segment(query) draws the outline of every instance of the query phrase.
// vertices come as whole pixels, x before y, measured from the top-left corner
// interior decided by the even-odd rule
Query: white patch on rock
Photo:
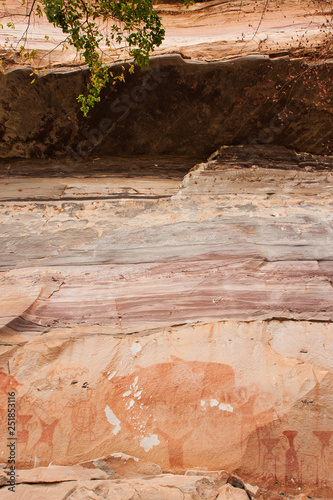
[[[142,390],[142,389],[138,391],[134,394],[134,397],[137,398],[141,396]]]
[[[135,344],[134,342],[130,348],[131,351],[133,356],[136,356],[142,349],[142,347],[140,343],[139,342],[135,342]]]
[[[128,409],[129,408],[133,406],[135,401],[133,400],[135,399],[131,399],[128,405]]]
[[[132,389],[135,394],[138,390],[139,389],[138,384],[138,378],[140,377],[136,376],[134,380],[133,384],[131,384],[130,389]]]
[[[152,434],[152,435],[145,437],[140,441],[140,446],[143,447],[146,452],[147,452],[154,446],[156,446],[160,444],[160,442],[157,435],[156,434]]]
[[[219,401],[218,401],[215,399],[211,399],[210,402],[210,406],[213,407],[217,406],[219,405]]]
[[[231,405],[223,403],[220,403],[219,405],[219,409],[222,410],[230,412],[233,412],[233,407]]]
[[[111,454],[111,456],[115,458],[120,458],[126,462],[127,460],[132,459],[137,462],[139,462],[139,458],[129,455],[125,454],[121,452]]]
[[[110,380],[116,375],[117,371],[116,370],[114,371],[108,376],[108,380]]]
[[[132,391],[133,390],[130,390],[126,391],[123,395],[123,397],[127,397],[131,395]]]
[[[107,404],[104,410],[106,415],[106,417],[107,419],[110,424],[114,426],[113,432],[115,435],[121,430],[120,421],[113,412]]]
[[[201,400],[201,405],[202,407],[205,406],[206,402],[203,400]]]

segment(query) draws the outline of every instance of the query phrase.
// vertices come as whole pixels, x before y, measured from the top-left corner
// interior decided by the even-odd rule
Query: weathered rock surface
[[[56,71],[41,77],[31,86],[30,69],[17,69],[0,76],[0,157],[36,157],[57,155],[79,164],[89,156],[94,155],[137,157],[144,154],[152,157],[168,154],[192,158],[194,164],[199,159],[204,160],[220,146],[228,144],[279,144],[302,151],[329,155],[332,151],[332,97],[331,93],[332,67],[331,62],[317,63],[281,58],[271,59],[267,56],[252,56],[214,63],[187,62],[177,55],[153,58],[148,69],[126,75],[126,83],[105,89],[101,101],[89,114],[88,120],[82,117],[76,97],[85,90],[88,75],[86,71]]]
[[[166,28],[166,39],[146,70],[127,75],[125,84],[105,89],[101,102],[84,121],[75,98],[84,91],[88,76],[71,50],[46,56],[50,44],[63,36],[40,19],[30,42],[51,69],[31,86],[30,70],[14,50],[0,52],[6,71],[0,77],[0,499],[11,499],[9,461],[15,447],[15,498],[71,500],[264,500],[333,498],[333,164],[332,149],[332,64],[323,47],[316,53],[325,36],[325,5],[320,13],[312,2],[224,2],[212,0],[184,8],[178,4],[157,6]],[[10,437],[7,419],[8,393],[15,394],[15,435]],[[9,0],[4,8],[17,10],[17,2]],[[18,18],[14,37],[25,29]],[[9,36],[5,26],[0,36]]]
[[[332,209],[332,158],[298,154],[282,148],[254,148],[244,147],[222,148],[208,163],[195,166],[185,177],[177,191],[177,176],[151,177],[122,177],[119,173],[94,179],[78,177],[50,178],[46,189],[40,189],[44,179],[19,177],[6,172],[1,180],[1,285],[3,305],[1,316],[1,457],[5,464],[8,457],[5,413],[8,392],[16,391],[17,423],[17,468],[87,465],[101,460],[100,473],[112,478],[115,452],[138,457],[139,463],[131,459],[132,474],[147,462],[142,470],[151,475],[167,470],[184,474],[187,469],[234,470],[251,484],[270,488],[332,498],[333,436]],[[70,475],[65,482],[47,486],[17,485],[17,492],[23,497],[33,490],[33,499],[52,494],[56,498],[135,498],[154,499],[152,488],[157,488],[159,498],[191,498],[190,494],[173,485],[172,495],[160,478],[149,483],[138,480],[114,483],[114,479],[72,481]],[[193,498],[225,494],[215,485],[207,487],[215,478],[207,477]],[[188,474],[173,480],[195,485],[200,478]],[[8,495],[4,485],[0,494]]]
[[[182,5],[156,5],[167,31],[165,41],[155,54],[169,57],[154,57],[145,72],[137,71],[134,75],[126,74],[126,84],[110,85],[103,94],[101,103],[96,107],[87,120],[82,117],[76,97],[85,91],[88,77],[87,71],[81,71],[82,63],[74,52],[54,46],[65,37],[61,31],[52,27],[44,17],[33,19],[28,47],[38,51],[38,57],[32,61],[39,68],[51,67],[45,77],[43,70],[31,86],[30,60],[19,55],[20,40],[26,28],[23,16],[29,7],[16,0],[10,0],[0,7],[3,28],[0,32],[0,59],[6,72],[0,78],[0,157],[47,157],[57,155],[80,162],[92,154],[137,156],[143,154],[155,156],[162,154],[182,155],[203,161],[222,144],[281,144],[298,150],[321,154],[332,154],[332,72],[331,55],[325,44],[331,13],[326,3],[294,0],[264,2],[242,1],[219,1],[199,2],[187,9]],[[15,22],[15,29],[7,28],[6,21]],[[307,62],[296,58],[311,57]],[[111,70],[116,74],[120,65]],[[181,57],[193,60],[186,63]],[[111,54],[109,62],[116,61]]]
[[[211,61],[249,54],[313,54],[325,37],[324,25],[330,17],[330,5],[306,0],[272,0],[268,3],[248,0],[234,0],[228,1],[214,0],[198,2],[188,8],[184,7],[182,0],[176,2],[159,2],[155,7],[161,16],[166,33],[162,45],[156,49],[156,54],[180,53],[186,58]],[[66,37],[63,33],[48,23],[45,17],[34,17],[30,27],[29,48],[38,52],[33,61],[36,65],[41,58],[40,67],[57,66],[78,66],[83,63],[72,48],[62,51],[62,46],[56,46]],[[1,5],[0,12],[4,27],[0,33],[0,42],[3,46],[7,37],[10,41],[6,45],[6,50],[0,51],[0,56],[5,57],[5,62],[9,67],[31,63],[25,58],[19,55],[19,50],[22,43],[21,38],[27,26],[27,20],[21,16],[27,13],[27,4],[23,5],[17,0],[7,0],[5,6]],[[119,45],[116,54],[105,51],[106,60],[114,61],[119,55]],[[15,30],[5,25],[7,21],[15,22]]]
[[[110,479],[106,478],[100,479],[101,471],[98,467],[97,461],[94,461],[95,467],[90,468],[77,466],[73,467],[56,466],[40,467],[26,471],[19,471],[14,496],[20,500],[27,498],[41,499],[48,498],[60,500],[74,499],[79,500],[87,499],[96,500],[185,500],[248,500],[254,498],[261,500],[292,500],[307,500],[304,494],[295,496],[275,493],[269,493],[256,487],[247,485],[255,494],[250,494],[249,490],[243,487],[234,487],[226,482],[225,471],[206,472],[198,471],[189,475],[155,474],[131,477]],[[1,498],[10,499],[14,493],[3,488],[1,492]],[[0,474],[0,485],[6,485],[8,481],[4,475]],[[135,462],[140,462],[133,457],[128,457],[130,460],[134,458]],[[88,476],[95,479],[89,480]]]
[[[248,496],[245,491],[228,485],[219,487],[219,480],[213,481],[204,476],[161,475],[154,477],[119,480],[97,480],[93,481],[78,477],[74,481],[71,477],[74,473],[69,473],[67,478],[62,483],[57,480],[59,474],[63,477],[67,471],[60,469],[69,469],[58,467],[58,475],[52,473],[52,467],[47,467],[41,472],[41,468],[25,472],[25,477],[36,477],[40,472],[47,481],[40,485],[20,484],[16,487],[16,498],[21,499],[33,496],[36,500],[43,499],[47,496],[59,500],[80,500],[84,499],[99,500],[211,500],[217,499],[222,500],[248,500]],[[3,499],[11,498],[12,492],[3,490]],[[84,473],[92,475],[91,469],[85,469]],[[53,485],[49,485],[52,481],[52,477],[56,478]],[[35,482],[26,480],[21,483]]]
[[[217,500],[227,500],[231,499],[238,500],[248,500],[249,498],[245,490],[241,489],[235,488],[229,484],[226,484],[219,489],[219,493],[217,497]]]

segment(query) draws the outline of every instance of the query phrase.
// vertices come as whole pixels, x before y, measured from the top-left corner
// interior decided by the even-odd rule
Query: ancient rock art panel
[[[107,404],[105,412],[115,435],[121,430],[130,433],[135,439],[140,441],[140,446],[147,451],[160,444],[164,444],[168,451],[168,463],[171,468],[182,468],[187,466],[186,447],[190,447],[192,455],[196,447],[217,451],[239,448],[239,443],[246,440],[255,423],[254,406],[257,395],[254,387],[237,387],[233,368],[226,364],[209,362],[187,361],[174,357],[172,362],[156,364],[146,368],[139,368],[129,375],[110,377],[109,371],[104,373],[105,378],[109,383],[106,396]],[[150,442],[151,447],[145,445]]]
[[[50,397],[45,399],[35,398],[28,393],[17,399],[17,411],[16,415],[17,423],[17,454],[18,464],[22,467],[32,467],[36,462],[40,465],[48,465],[53,458],[54,452],[54,433],[61,419],[62,411],[62,404],[54,394]]]
[[[263,480],[267,482],[276,482],[293,487],[308,485],[320,488],[326,487],[333,488],[332,466],[333,462],[333,445],[332,441],[333,431],[333,400],[331,386],[333,376],[329,373],[320,383],[316,377],[317,381],[315,387],[299,401],[284,415],[268,424],[256,429],[249,438],[247,448],[242,459],[242,466],[238,471],[252,474],[259,472]],[[256,464],[258,436],[262,436],[260,440],[265,447],[260,464]],[[325,412],[318,411],[325,405]]]
[[[101,429],[97,422],[98,411],[102,411],[104,399],[103,392],[90,390],[88,381],[89,369],[85,367],[66,367],[58,363],[53,366],[42,378],[38,377],[34,382],[33,387],[24,388],[25,392],[20,396],[20,388],[24,385],[17,381],[15,377],[6,373],[5,368],[0,368],[0,399],[5,413],[8,391],[17,390],[16,395],[17,456],[17,466],[27,468],[38,465],[47,466],[52,461],[61,463],[72,456],[93,445],[98,433],[101,434]],[[6,440],[5,418],[2,418],[1,448],[5,450]],[[43,390],[43,398],[40,392],[35,393],[37,386],[39,391]]]

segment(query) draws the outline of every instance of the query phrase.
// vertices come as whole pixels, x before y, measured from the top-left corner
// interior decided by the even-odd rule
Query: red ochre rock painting
[[[325,495],[333,493],[333,395],[331,390],[333,379],[332,375],[327,375],[320,383],[317,379],[316,387],[298,401],[284,414],[265,425],[258,426],[249,437],[247,446],[242,459],[242,464],[237,472],[244,477],[260,477],[261,485],[271,486],[277,482],[286,486],[293,488],[301,487],[326,488]],[[325,411],[320,410],[325,407]]]
[[[145,456],[144,451],[154,453],[153,458],[158,459],[173,469],[180,469],[202,463],[209,467],[217,467],[239,461],[243,442],[255,427],[254,406],[258,394],[255,387],[246,388],[236,386],[234,369],[229,365],[212,362],[186,361],[174,357],[172,362],[156,364],[145,368],[139,368],[129,375],[123,376],[110,375],[111,371],[103,373],[109,385],[105,414],[111,425],[113,434],[120,437],[125,431],[132,435],[141,448],[141,456]],[[158,449],[168,450],[168,461],[162,456],[163,452]]]
[[[67,403],[67,407],[71,408],[71,425],[72,423],[70,441],[75,441],[80,438],[84,437],[90,441],[94,441],[96,438],[96,433],[99,425],[97,419],[97,412],[96,405],[91,402],[89,398],[81,399],[80,400]]]
[[[3,367],[0,367],[0,393],[1,393],[7,397],[7,393],[12,391],[16,391],[19,386],[22,385],[17,381],[15,377],[11,375],[6,373]]]
[[[299,463],[295,446],[294,441],[299,431],[288,430],[284,430],[283,435],[288,439],[289,447],[286,452],[285,471],[285,483],[293,481],[299,481],[300,475]]]
[[[17,381],[15,377],[10,374],[6,373],[5,369],[2,367],[0,367],[0,430],[2,435],[4,432],[4,428],[7,428],[7,418],[4,416],[7,415],[8,401],[8,394],[13,392],[16,394],[18,387],[22,385]]]
[[[249,439],[248,448],[243,458],[243,464],[238,473],[244,475],[260,477],[262,484],[271,485],[276,482],[293,487],[302,487],[309,485],[316,487],[326,487],[333,488],[332,468],[333,460],[332,448],[330,441],[333,431],[321,431],[311,430],[299,423],[300,431],[289,429],[283,430],[284,418],[282,420],[261,429],[257,429]],[[271,434],[278,437],[269,437]],[[312,437],[316,436],[318,440]]]

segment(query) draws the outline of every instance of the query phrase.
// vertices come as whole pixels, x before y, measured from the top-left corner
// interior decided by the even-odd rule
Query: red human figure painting
[[[298,431],[287,430],[282,433],[287,437],[289,443],[289,447],[286,452],[285,469],[285,483],[293,482],[300,483],[300,477],[299,464],[298,460],[297,453],[294,443],[295,438],[298,434]]]

